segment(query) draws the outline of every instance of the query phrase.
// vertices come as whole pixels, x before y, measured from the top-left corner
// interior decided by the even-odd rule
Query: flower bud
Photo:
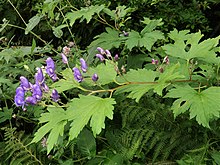
[[[98,76],[95,72],[95,74],[93,74],[92,79],[95,83],[98,79]]]
[[[104,55],[105,53],[104,49],[100,47],[97,47],[97,49],[101,55]]]
[[[64,47],[63,48],[62,53],[65,53],[63,54],[68,55],[70,52],[70,48],[66,46]]]
[[[36,84],[40,84],[44,83],[44,79],[45,81],[43,73],[41,68],[37,68],[37,73],[35,75],[35,80]]]
[[[88,67],[84,59],[82,58],[80,58],[81,68],[81,70],[85,73],[87,71]]]
[[[65,54],[63,53],[61,53],[62,58],[62,62],[65,64],[69,63],[68,62],[68,60]]]
[[[74,76],[75,80],[79,82],[79,83],[82,82],[83,78],[83,77],[80,71],[77,67],[75,67],[73,68]]]
[[[99,59],[101,62],[105,60],[106,59],[102,56],[104,55],[98,54],[96,54],[96,57],[99,58]]]
[[[152,59],[152,64],[157,65],[158,65],[158,60]]]
[[[118,61],[119,57],[117,53],[114,57],[114,60],[117,61]]]
[[[167,55],[163,60],[163,63],[166,63],[168,66],[169,62],[169,59]]]
[[[58,101],[60,96],[59,95],[56,89],[53,89],[52,92],[51,97],[54,102],[57,102]]]
[[[26,80],[28,79],[23,76],[21,76],[20,79],[20,85],[24,90],[28,91],[30,88],[30,84],[28,80]]]

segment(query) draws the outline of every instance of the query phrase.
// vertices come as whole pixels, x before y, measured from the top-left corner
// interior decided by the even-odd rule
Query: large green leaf
[[[59,137],[59,136],[63,136],[64,128],[65,124],[66,126],[68,116],[67,115],[65,111],[61,108],[57,107],[48,107],[48,111],[47,113],[43,113],[39,119],[40,123],[47,123],[38,129],[38,130],[35,134],[35,136],[31,143],[37,142],[41,140],[45,135],[49,133],[49,135],[47,141],[47,155],[51,151],[54,145],[56,144]]]
[[[105,128],[105,118],[107,117],[110,119],[114,118],[113,117],[113,109],[114,109],[113,105],[116,104],[116,103],[113,98],[102,98],[90,95],[88,96],[80,95],[79,98],[76,98],[71,101],[68,105],[69,106],[67,110],[68,116],[69,116],[67,120],[72,121],[71,126],[69,133],[69,140],[71,140],[77,137],[81,130],[86,126],[90,119],[90,125],[92,129],[93,133],[94,137],[95,135],[100,133],[102,128]]]
[[[173,104],[171,108],[172,109],[175,116],[175,117],[182,113],[183,113],[189,110],[190,116],[191,119],[195,117],[197,122],[205,127],[209,127],[209,122],[216,117],[219,118],[220,108],[220,103],[219,105],[220,99],[220,87],[211,87],[201,92],[195,91],[192,87],[188,86],[178,86],[174,89],[171,89],[167,95],[164,97],[177,98],[177,99]]]
[[[168,55],[184,59],[189,61],[190,59],[194,58],[198,58],[207,62],[217,63],[216,62],[220,61],[216,59],[216,55],[215,51],[217,51],[214,49],[218,44],[220,37],[220,36],[219,36],[215,38],[205,40],[201,42],[200,41],[203,36],[200,31],[196,33],[190,34],[187,33],[190,32],[185,30],[179,32],[175,29],[174,31],[170,32],[169,37],[175,42],[172,44],[168,44],[162,47],[166,52]]]
[[[94,5],[96,6],[90,5],[92,6],[85,7],[80,9],[80,10],[69,12],[66,14],[66,19],[70,20],[70,25],[73,26],[73,25],[77,19],[81,18],[81,22],[82,21],[85,19],[86,19],[88,24],[92,18],[92,17],[96,12],[97,14],[105,8],[104,5]]]
[[[158,73],[151,70],[144,69],[140,69],[136,70],[131,69],[128,73],[122,76],[124,77],[119,77],[117,81],[121,82],[120,83],[126,82],[130,82],[132,83],[124,86],[123,86],[116,91],[116,93],[130,92],[128,96],[127,97],[134,99],[135,99],[137,103],[143,95],[151,89],[154,88],[155,84],[154,85],[155,77],[156,79]],[[143,82],[143,84],[140,84],[140,82]],[[151,81],[153,83],[150,83]],[[149,83],[147,83],[148,81]]]
[[[27,34],[36,26],[37,26],[43,16],[44,15],[40,15],[38,14],[34,16],[29,20],[29,23],[25,26],[27,26],[25,30],[25,34]]]

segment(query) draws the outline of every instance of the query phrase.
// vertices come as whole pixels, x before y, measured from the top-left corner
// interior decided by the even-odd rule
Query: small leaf
[[[61,38],[63,36],[63,32],[62,29],[68,26],[65,24],[63,25],[61,25],[57,27],[52,27],[53,33],[57,38]]]
[[[36,26],[37,26],[43,16],[44,15],[37,15],[39,14],[36,15],[30,19],[28,24],[27,25],[26,29],[25,30],[25,35],[26,35]]]
[[[10,120],[12,117],[13,110],[11,109],[5,109],[4,111],[0,111],[0,123],[2,123],[7,120]]]
[[[95,135],[100,133],[102,128],[105,128],[105,118],[107,117],[110,119],[114,118],[113,117],[113,109],[114,109],[113,105],[116,104],[116,103],[113,98],[102,98],[94,96],[89,95],[89,96],[80,95],[79,98],[76,98],[71,101],[68,105],[69,106],[67,110],[68,116],[69,116],[67,120],[72,121],[70,130],[69,135],[69,141],[77,137],[81,131],[87,124],[90,119],[90,125],[92,129],[93,133],[94,137]]]

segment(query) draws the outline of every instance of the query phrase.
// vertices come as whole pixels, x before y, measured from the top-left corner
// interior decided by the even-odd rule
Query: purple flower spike
[[[87,71],[88,67],[84,59],[82,58],[80,58],[81,68],[81,70],[85,73]]]
[[[42,97],[42,92],[40,86],[38,84],[34,84],[32,88],[32,96],[36,98],[37,101],[40,101]]]
[[[98,54],[96,54],[96,57],[99,58],[99,59],[101,62],[105,60],[106,59],[102,56],[104,55]]]
[[[30,88],[30,84],[28,80],[26,80],[28,79],[23,76],[21,76],[20,79],[20,85],[24,90],[28,91]]]
[[[28,96],[25,100],[26,103],[33,105],[37,104],[37,99],[36,98],[32,96]]]
[[[43,83],[44,83],[44,79],[45,81],[43,73],[41,68],[37,68],[37,73],[35,75],[35,80],[36,84],[40,84],[39,85]]]
[[[54,102],[57,102],[58,101],[60,96],[59,95],[56,89],[53,89],[52,92],[51,97]]]
[[[95,83],[98,79],[98,76],[95,72],[95,74],[93,74],[92,79]]]
[[[75,67],[73,68],[74,76],[75,80],[79,82],[79,83],[82,82],[83,78],[83,77],[79,69]]]
[[[97,47],[97,49],[101,55],[104,55],[105,53],[104,49],[100,47]]]
[[[62,58],[62,62],[65,64],[68,64],[68,60],[65,54],[63,53],[61,53]]]
[[[17,107],[20,106],[22,106],[23,107],[25,103],[25,97],[24,99],[25,95],[25,91],[22,87],[18,87],[16,90],[16,95],[15,93],[14,101]]]

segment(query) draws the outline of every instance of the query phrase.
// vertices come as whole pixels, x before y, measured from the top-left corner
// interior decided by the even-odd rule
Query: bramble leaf
[[[196,33],[190,34],[187,33],[190,32],[185,30],[178,32],[175,28],[175,30],[170,32],[169,37],[175,42],[172,44],[168,44],[162,47],[168,55],[184,59],[189,61],[190,59],[194,58],[198,58],[207,62],[215,63],[220,61],[216,59],[216,50],[214,49],[218,44],[220,37],[220,36],[219,36],[215,38],[205,40],[201,42],[200,41],[203,36],[200,31]]]
[[[113,98],[102,98],[90,95],[91,96],[87,96],[81,95],[79,97],[74,99],[68,104],[69,106],[67,110],[68,116],[68,121],[72,121],[71,126],[69,133],[69,140],[76,138],[81,131],[87,124],[90,119],[90,126],[92,127],[93,135],[95,136],[100,133],[102,128],[105,128],[105,118],[107,117],[110,119],[114,118],[113,117],[113,109],[114,109],[113,105],[116,104],[116,103]]]
[[[199,92],[195,90],[191,87],[187,85],[188,86],[176,86],[176,88],[175,89],[171,89],[167,95],[164,97],[177,98],[177,99],[173,104],[171,108],[173,111],[175,117],[182,113],[183,113],[189,110],[190,115],[190,119],[194,118],[195,117],[197,122],[205,127],[209,127],[209,122],[216,117],[220,118],[219,117],[220,109],[220,103],[219,105],[220,99],[220,87],[211,87],[201,92]]]
[[[118,89],[116,92],[117,95],[117,93],[130,92],[128,96],[126,97],[130,98],[135,99],[136,102],[139,102],[140,98],[147,92],[155,86],[154,82],[156,77],[157,77],[157,72],[152,71],[152,70],[143,69],[133,70],[133,69],[128,72],[123,77],[119,77],[117,81],[121,83],[128,82],[133,82],[133,83],[130,84]],[[142,83],[144,84],[138,84],[134,82],[144,82]]]
[[[66,14],[66,19],[69,19],[70,21],[70,25],[73,26],[73,25],[77,19],[81,18],[81,21],[80,19],[81,23],[85,18],[87,22],[87,24],[88,24],[92,18],[92,17],[96,12],[97,14],[101,11],[106,7],[103,5],[94,5],[96,6],[90,5],[92,6],[81,8],[80,10],[69,12]]]
[[[95,40],[91,43],[89,47],[91,48],[92,47],[101,47],[105,49],[110,49],[114,47],[118,49],[122,42],[122,41],[126,39],[126,37],[121,37],[119,36],[119,32],[115,30],[108,27],[106,28],[106,32],[102,33],[94,38],[97,40]]]
[[[68,115],[67,117],[66,111],[59,107],[48,107],[48,111],[47,113],[43,113],[39,119],[40,123],[47,123],[41,127],[40,128],[35,134],[35,136],[31,143],[37,142],[41,140],[45,135],[49,133],[49,135],[47,141],[47,155],[51,151],[53,147],[57,142],[59,136],[63,136],[64,128],[65,124],[66,126]]]

